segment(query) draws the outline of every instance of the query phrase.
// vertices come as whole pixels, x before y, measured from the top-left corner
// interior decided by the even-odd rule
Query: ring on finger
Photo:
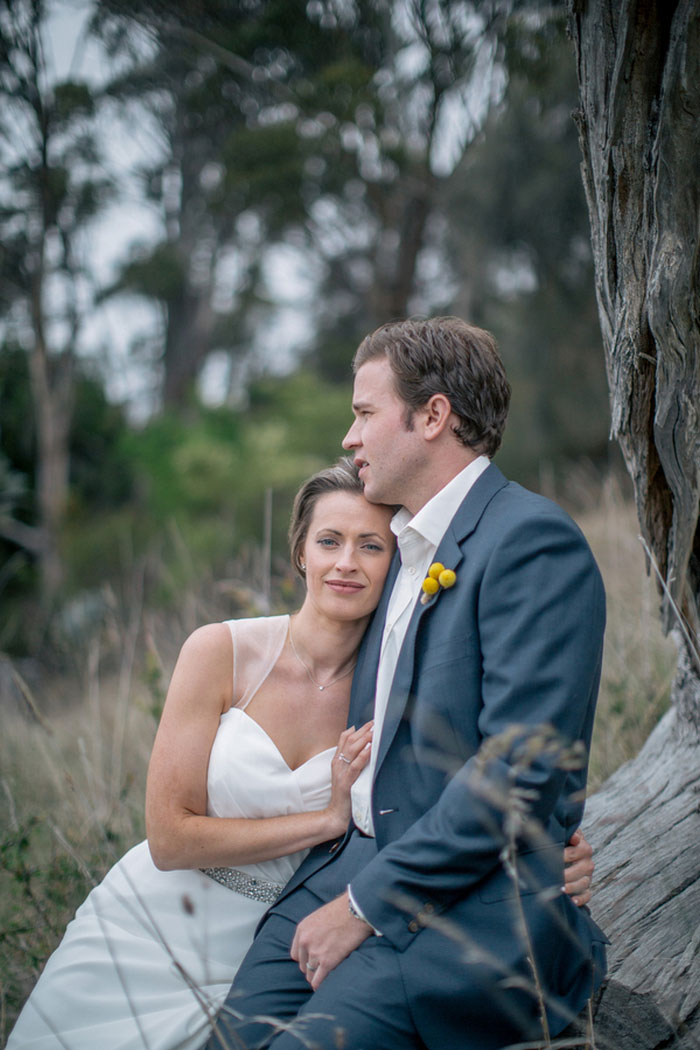
[[[315,972],[319,967],[319,963],[314,964],[308,963],[307,962],[306,969],[307,971],[311,972]]]
[[[350,764],[352,760],[348,758],[341,752],[339,752],[338,757],[340,760],[348,764]]]

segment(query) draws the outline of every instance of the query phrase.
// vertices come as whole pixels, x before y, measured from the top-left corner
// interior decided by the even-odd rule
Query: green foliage
[[[179,294],[185,281],[186,269],[173,244],[168,242],[162,242],[149,249],[145,247],[135,247],[133,256],[123,268],[117,281],[106,291],[105,295],[111,295],[119,291],[124,291],[163,301],[171,300]]]
[[[246,544],[261,544],[266,490],[274,493],[273,550],[280,558],[286,558],[286,532],[293,495],[302,479],[342,454],[340,443],[349,423],[350,390],[324,384],[314,374],[301,372],[285,378],[263,377],[251,384],[248,406],[243,410],[198,408],[186,422],[169,413],[153,420],[138,432],[124,432],[123,447],[137,477],[138,505],[144,533],[154,538],[172,520],[183,533],[194,554],[207,552],[215,564]]]
[[[27,358],[25,351],[14,343],[1,343],[0,348],[0,444],[9,462],[13,468],[31,478],[34,472],[34,431],[32,407]]]
[[[302,220],[304,214],[300,195],[304,156],[302,145],[293,122],[285,121],[258,128],[241,127],[233,130],[224,146],[223,157],[227,164],[226,189],[239,196],[242,208],[253,207],[266,216],[268,224],[275,229],[283,228],[286,223]]]
[[[128,425],[121,406],[108,402],[102,383],[84,373],[76,382],[75,401],[69,441],[71,497],[73,512],[96,513],[123,506],[131,498],[134,482],[133,468],[123,449],[123,436]]]
[[[54,86],[55,118],[58,124],[62,122],[69,123],[77,116],[92,116],[95,111],[95,101],[92,93],[88,85],[84,83],[71,81],[65,81]]]
[[[223,413],[202,411],[185,423],[174,414],[165,414],[151,421],[140,430],[123,433],[123,450],[138,475],[138,497],[140,505],[148,510],[158,527],[170,516],[190,515],[231,506],[236,469],[239,460],[237,428],[232,413],[227,415],[228,435],[222,432]]]
[[[131,466],[121,446],[128,425],[122,408],[108,401],[101,381],[79,367],[74,384],[74,404],[69,435],[71,503],[72,513],[91,512],[120,506],[130,498],[133,482]],[[0,438],[3,452],[12,470],[23,475],[31,487],[34,482],[36,446],[35,424],[26,352],[13,344],[0,344]],[[31,498],[22,503],[23,518],[33,520]]]

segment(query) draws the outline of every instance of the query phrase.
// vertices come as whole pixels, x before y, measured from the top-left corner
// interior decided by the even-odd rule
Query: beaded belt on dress
[[[203,873],[227,888],[248,898],[265,903],[274,903],[282,892],[283,886],[248,874],[237,869],[226,867],[215,867],[211,868],[200,869]]]

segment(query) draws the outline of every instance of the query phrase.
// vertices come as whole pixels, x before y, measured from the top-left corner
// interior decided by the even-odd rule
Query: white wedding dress
[[[6,1046],[9,1050],[194,1050],[205,1043],[210,1025],[252,940],[258,921],[308,851],[236,869],[211,869],[213,876],[196,870],[159,871],[151,860],[147,841],[134,846],[111,870],[80,907],[26,1003]],[[330,799],[330,764],[335,748],[320,753],[292,771],[270,737],[244,710],[274,665],[287,638],[288,616],[230,622],[234,643],[234,699],[237,703],[222,715],[210,756],[207,785],[209,815],[227,817],[263,817],[323,808]]]

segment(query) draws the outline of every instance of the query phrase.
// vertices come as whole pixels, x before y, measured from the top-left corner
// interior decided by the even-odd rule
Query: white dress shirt
[[[482,455],[475,459],[433,497],[412,518],[405,508],[400,509],[391,520],[391,528],[396,535],[401,562],[388,605],[379,661],[375,696],[374,727],[370,761],[352,787],[352,812],[355,825],[367,835],[375,836],[371,808],[371,790],[380,740],[390,691],[400,652],[414,608],[421,594],[421,586],[447,528],[470,489],[489,464],[489,459]]]

